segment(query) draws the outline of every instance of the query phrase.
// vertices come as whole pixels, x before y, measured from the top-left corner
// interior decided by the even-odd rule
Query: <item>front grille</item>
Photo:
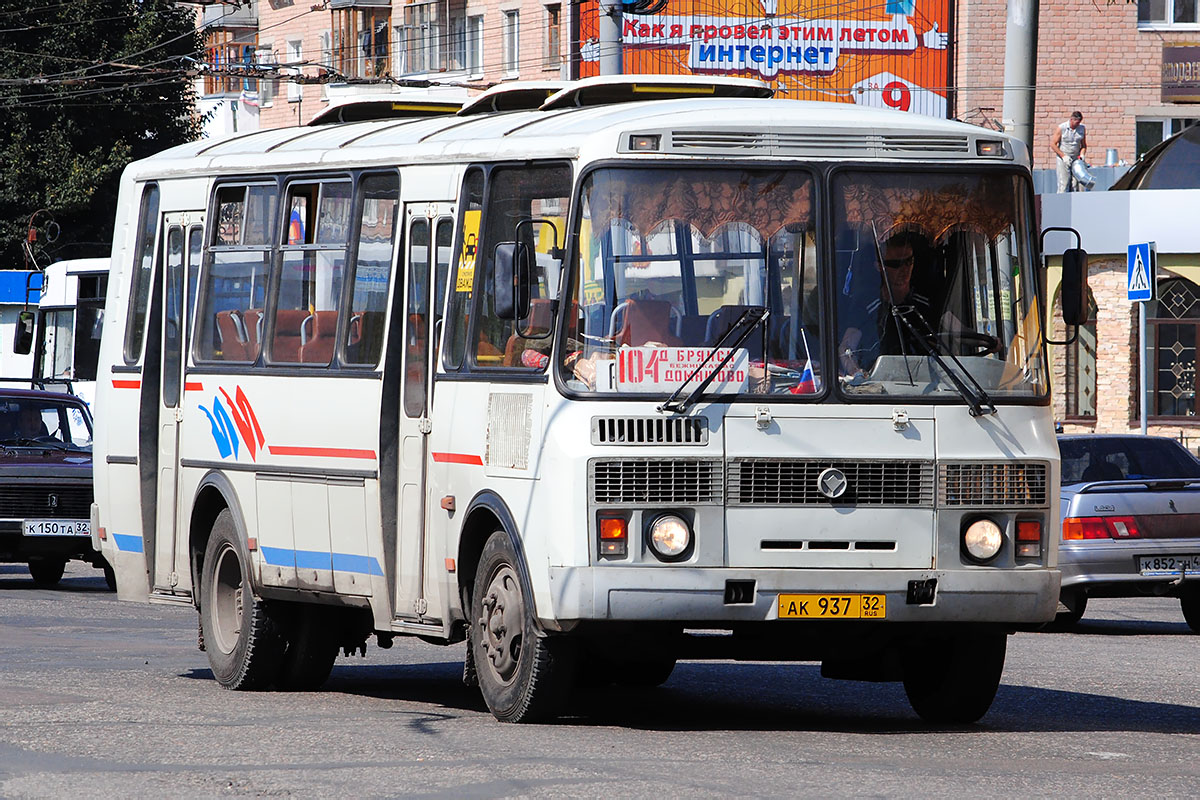
[[[91,485],[57,485],[40,483],[0,485],[0,518],[16,519],[89,519],[93,492]]]
[[[997,463],[940,463],[939,468],[939,505],[944,506],[1042,506],[1047,503],[1047,465],[1043,463],[1001,462]]]
[[[707,420],[701,417],[673,418],[649,417],[593,417],[590,438],[593,445],[705,445],[708,441]]]
[[[589,478],[592,489],[592,501],[597,504],[703,504],[720,502],[720,461],[708,459],[594,459],[589,464]]]
[[[819,506],[835,504],[908,507],[933,505],[933,462],[888,460],[868,461],[777,459],[736,459],[729,463],[727,477],[727,498],[731,505]],[[825,497],[818,488],[817,481],[822,472],[833,467],[843,472],[847,480],[847,492],[835,500]]]

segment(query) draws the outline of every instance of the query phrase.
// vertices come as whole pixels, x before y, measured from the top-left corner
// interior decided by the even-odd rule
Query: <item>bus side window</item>
[[[395,172],[365,176],[359,186],[362,212],[359,220],[357,257],[350,278],[352,282],[350,317],[344,341],[344,363],[372,367],[378,364],[383,345],[388,291],[397,222],[399,182]]]
[[[217,188],[213,214],[210,218],[209,255],[199,283],[196,322],[193,344],[196,361],[254,362],[258,356],[261,338],[260,320],[265,301],[274,235],[270,232],[277,200],[275,184],[225,185]]]
[[[551,294],[555,291],[561,268],[561,248],[564,242],[565,218],[571,185],[571,170],[566,166],[557,164],[528,167],[503,167],[493,170],[489,177],[488,200],[478,262],[482,267],[479,286],[487,289],[480,292],[476,324],[479,333],[474,361],[480,367],[512,367],[544,370],[548,364],[552,318]],[[499,243],[514,241],[524,244],[534,256],[532,298],[528,313],[517,325],[496,316],[491,288],[495,248]]]
[[[446,345],[443,349],[446,368],[457,369],[463,364],[465,354],[479,244],[480,220],[482,209],[484,175],[482,170],[475,168],[466,175],[461,196],[461,209],[459,219],[453,278],[447,285],[450,296],[447,304]]]
[[[298,363],[328,365],[332,358],[338,321],[353,198],[350,181],[345,180],[314,182],[297,182],[288,186],[285,225],[274,316],[267,325],[270,337],[269,358],[272,363]]]
[[[126,363],[133,364],[140,359],[143,343],[155,252],[155,239],[159,214],[159,187],[155,184],[149,184],[143,192],[138,224],[138,232],[134,251],[133,282],[129,297],[131,304],[128,314],[124,353]]]

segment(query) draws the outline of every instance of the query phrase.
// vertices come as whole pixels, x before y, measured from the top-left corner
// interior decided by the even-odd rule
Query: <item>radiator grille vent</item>
[[[933,136],[911,135],[883,135],[881,139],[881,149],[885,152],[902,152],[919,154],[938,153],[969,153],[969,139],[964,136]]]
[[[696,504],[719,503],[721,496],[720,487],[721,481],[720,460],[663,458],[665,459],[595,459],[590,464],[593,503],[601,504]]]
[[[40,483],[36,484],[0,486],[0,518],[74,519],[89,519],[93,493],[91,485],[54,485]]]
[[[929,156],[970,154],[970,139],[965,136],[902,134],[883,135],[848,132],[814,132],[709,130],[673,131],[670,139],[672,151],[680,152],[735,153],[801,156],[831,154],[896,155]]]
[[[774,505],[778,506],[848,504],[874,506],[932,506],[934,497],[934,471],[932,461],[849,461],[827,460],[738,459],[730,462],[728,468],[728,502],[732,505]],[[817,480],[823,471],[830,468],[837,468],[845,474],[848,483],[846,493],[832,502],[818,490]]]
[[[943,463],[939,465],[939,505],[946,506],[1041,506],[1047,503],[1047,465],[1040,463],[1003,462],[999,463]]]
[[[706,420],[702,418],[614,417],[592,417],[591,440],[593,445],[707,445],[709,433]]]

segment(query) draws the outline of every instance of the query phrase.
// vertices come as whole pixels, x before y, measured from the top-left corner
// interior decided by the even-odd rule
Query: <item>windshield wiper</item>
[[[978,417],[984,414],[995,414],[997,409],[984,389],[949,349],[945,347],[945,352],[955,365],[970,382],[971,388],[949,366],[937,351],[942,344],[913,305],[900,305],[891,307],[891,314],[905,326],[930,357],[936,361],[961,396],[968,403],[970,416]],[[925,329],[924,333],[920,332],[910,319],[910,315],[916,317]]]
[[[673,393],[662,405],[658,406],[658,410],[674,413],[685,413],[730,361],[736,353],[738,348],[749,336],[770,315],[766,307],[752,307],[746,309],[722,336],[717,341],[699,365],[692,370]],[[728,352],[704,380],[683,400],[677,399],[684,389],[744,323],[745,329],[729,348]]]

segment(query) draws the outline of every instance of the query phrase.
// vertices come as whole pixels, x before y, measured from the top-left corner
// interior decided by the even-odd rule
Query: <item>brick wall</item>
[[[1132,162],[1135,155],[1135,109],[1160,105],[1160,74],[1162,45],[1197,40],[1197,31],[1138,31],[1136,3],[1083,0],[1043,0],[1040,5],[1035,123],[1034,168],[1054,167],[1049,141],[1056,125],[1066,120],[1072,110],[1082,111],[1088,132],[1089,161],[1103,164],[1106,148],[1117,147],[1120,157]],[[994,117],[999,120],[1003,106],[1004,49],[1007,6],[1006,0],[956,0],[955,73],[958,86],[956,112],[961,119],[968,111],[983,106],[995,107]]]

